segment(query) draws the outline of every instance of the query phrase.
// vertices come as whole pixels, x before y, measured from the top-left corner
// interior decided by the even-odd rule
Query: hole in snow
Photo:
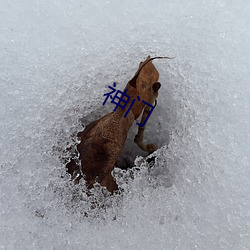
[[[138,127],[135,121],[130,130],[125,144],[115,166],[114,176],[119,179],[120,184],[127,181],[127,177],[129,176],[133,178],[134,173],[125,173],[127,170],[136,167],[137,171],[144,164],[146,168],[149,168],[148,175],[144,177],[151,182],[155,179],[159,179],[160,175],[163,181],[158,180],[158,184],[164,182],[164,186],[171,186],[173,178],[169,172],[168,167],[166,164],[157,160],[158,153],[156,152],[152,158],[146,161],[148,154],[140,149],[134,142],[134,138],[137,133]],[[160,148],[169,144],[170,138],[169,132],[167,127],[165,124],[167,121],[167,115],[165,110],[160,105],[155,109],[148,122],[144,134],[144,143],[154,143],[160,150]],[[85,127],[91,122],[98,119],[108,113],[107,108],[101,107],[86,116],[78,119],[78,122],[83,128],[73,132],[70,139],[65,143],[61,145],[65,146],[59,150],[62,154],[61,158],[65,168],[65,175],[67,170],[66,165],[70,170],[72,159],[79,164],[78,153],[76,148],[78,143],[77,133],[84,130]],[[136,157],[142,157],[140,161],[135,162]],[[120,172],[118,169],[125,170],[125,172]],[[115,176],[117,172],[119,176]],[[138,122],[141,121],[139,117]],[[154,164],[156,160],[157,164]],[[68,172],[72,175],[72,172]]]

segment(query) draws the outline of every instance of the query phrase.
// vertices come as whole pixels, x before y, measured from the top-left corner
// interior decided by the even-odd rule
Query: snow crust
[[[0,248],[5,249],[250,249],[250,195],[250,87],[249,83],[250,73],[250,3],[244,0],[234,1],[181,1],[154,1],[76,0],[66,1],[11,0],[0,2],[0,196]],[[135,72],[140,62],[148,56],[175,56],[174,60],[154,61],[160,73],[161,88],[159,92],[158,105],[149,122],[146,133],[146,141],[157,143],[160,148],[156,154],[156,166],[149,171],[144,159],[138,156],[135,163],[141,170],[127,171],[116,169],[114,174],[124,192],[113,197],[104,198],[101,188],[97,186],[91,199],[84,194],[85,187],[83,182],[78,186],[73,186],[66,174],[62,159],[65,155],[65,148],[73,143],[76,132],[82,130],[82,125],[94,120],[112,110],[112,106],[102,106],[103,94],[107,92],[107,87],[116,81],[118,89],[122,89]],[[124,157],[133,154],[143,155],[132,142],[136,127],[131,130],[124,152]]]

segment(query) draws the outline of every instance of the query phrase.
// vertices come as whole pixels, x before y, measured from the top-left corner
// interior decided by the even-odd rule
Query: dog
[[[120,154],[130,128],[134,122],[142,114],[141,122],[138,126],[138,132],[134,140],[139,147],[150,154],[156,150],[155,144],[143,144],[143,135],[148,117],[148,116],[153,109],[152,105],[156,105],[156,99],[161,85],[158,81],[159,77],[159,73],[152,62],[154,59],[171,58],[167,57],[155,57],[151,58],[148,56],[146,60],[140,63],[138,70],[133,77],[127,84],[124,90],[130,98],[127,104],[127,108],[131,105],[133,100],[144,100],[144,102],[140,101],[135,101],[130,110],[118,106],[116,110],[87,125],[85,129],[77,134],[81,142],[77,146],[77,150],[79,154],[80,167],[73,158],[66,165],[67,171],[72,177],[74,183],[78,183],[81,178],[84,177],[88,189],[92,188],[97,181],[101,186],[106,187],[108,191],[112,193],[118,190],[118,186],[112,175],[115,164]]]

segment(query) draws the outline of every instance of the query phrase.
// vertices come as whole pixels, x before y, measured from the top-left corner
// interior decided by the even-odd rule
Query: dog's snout
[[[161,85],[160,82],[155,82],[152,87],[154,93],[158,93],[156,92],[160,89]]]

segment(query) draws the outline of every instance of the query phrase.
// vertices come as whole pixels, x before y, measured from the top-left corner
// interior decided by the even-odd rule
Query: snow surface
[[[0,248],[5,249],[236,249],[250,249],[250,111],[250,31],[250,2],[245,0],[232,1],[218,0],[121,1],[109,0],[88,1],[76,0],[65,1],[51,0],[9,0],[0,2],[0,151]],[[130,178],[130,172],[115,170],[118,181],[124,189],[123,194],[104,199],[98,186],[94,189],[96,201],[90,201],[84,194],[84,182],[77,186],[71,184],[65,170],[62,159],[65,155],[64,148],[72,143],[74,134],[82,129],[82,125],[110,111],[112,107],[102,106],[103,95],[115,80],[118,84],[118,89],[122,89],[135,72],[140,61],[149,56],[176,56],[174,60],[154,61],[160,73],[161,88],[156,109],[149,122],[147,132],[147,142],[157,142],[161,147],[157,152],[156,167],[149,172],[143,158],[136,158],[136,164],[142,168],[133,172],[134,179]],[[130,135],[125,151],[125,157],[134,146]],[[93,208],[93,203],[101,206]]]

